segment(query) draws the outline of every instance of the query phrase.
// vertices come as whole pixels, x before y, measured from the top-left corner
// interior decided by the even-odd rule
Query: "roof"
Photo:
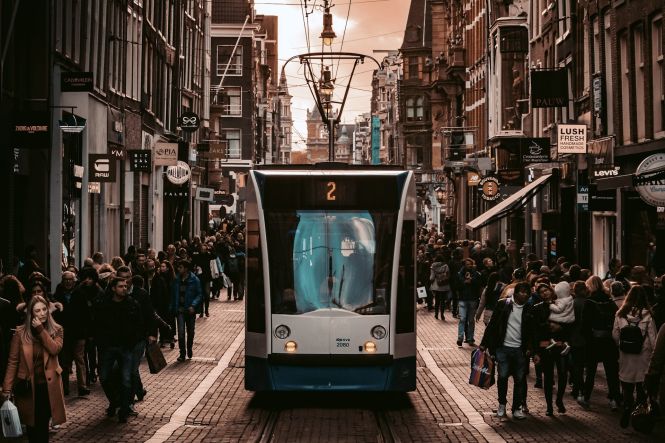
[[[402,45],[400,49],[402,50],[430,48],[432,39],[431,26],[431,8],[430,3],[426,0],[411,0],[411,3]]]

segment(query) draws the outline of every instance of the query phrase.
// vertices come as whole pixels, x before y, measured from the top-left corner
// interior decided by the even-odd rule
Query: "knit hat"
[[[557,283],[554,289],[558,299],[569,297],[571,296],[571,292],[569,283],[565,281],[564,281]]]

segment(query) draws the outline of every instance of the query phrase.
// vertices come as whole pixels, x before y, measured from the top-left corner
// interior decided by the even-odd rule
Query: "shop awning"
[[[506,199],[490,209],[478,217],[472,220],[466,224],[466,228],[472,230],[478,229],[494,222],[508,215],[518,209],[522,207],[536,194],[545,186],[552,176],[551,174],[547,174],[540,177]]]

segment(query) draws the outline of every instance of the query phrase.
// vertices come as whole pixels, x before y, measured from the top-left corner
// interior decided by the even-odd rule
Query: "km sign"
[[[88,182],[115,182],[116,178],[116,159],[113,155],[107,154],[89,154],[88,165],[88,169],[89,173],[88,178]]]

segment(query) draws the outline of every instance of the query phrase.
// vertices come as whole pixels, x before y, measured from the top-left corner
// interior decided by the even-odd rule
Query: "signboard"
[[[372,118],[372,130],[371,134],[372,156],[372,164],[376,165],[380,163],[380,121],[378,116],[374,115]]]
[[[619,175],[617,170],[614,169],[614,137],[606,137],[601,139],[590,140],[588,143],[588,170],[590,179]]]
[[[212,202],[214,199],[214,189],[210,188],[197,188],[196,192],[196,196],[195,198],[196,200]]]
[[[480,183],[481,178],[480,174],[476,172],[467,172],[467,180],[468,186],[476,186]]]
[[[108,141],[107,148],[107,153],[113,156],[114,158],[119,159],[124,159],[125,157],[125,150],[123,146],[115,143],[109,142]]]
[[[533,108],[552,108],[568,106],[569,99],[568,94],[568,74],[567,69],[563,68],[562,69],[530,70],[531,88],[531,104]]]
[[[478,189],[481,194],[481,198],[487,201],[493,201],[498,199],[501,197],[500,190],[500,185],[499,180],[495,177],[490,176],[485,178],[481,179],[478,185]]]
[[[532,139],[527,139],[525,144],[521,145],[521,157],[522,163],[528,164],[529,163],[546,163],[550,161],[550,147],[549,138],[530,138]]]
[[[589,209],[588,203],[589,203],[589,185],[579,185],[578,188],[577,199],[578,209],[582,211],[588,211]]]
[[[233,205],[235,200],[233,195],[224,193],[225,192],[219,191],[215,191],[214,196],[214,203],[226,206],[231,206]]]
[[[559,124],[557,127],[557,150],[558,154],[585,154],[587,151],[587,145],[586,141],[587,137],[587,129],[586,125],[577,125]]]
[[[633,184],[643,201],[653,206],[660,207],[665,206],[665,172],[661,172],[652,174],[644,174],[651,170],[665,168],[665,153],[657,153],[645,158],[637,167]]]
[[[616,190],[600,191],[596,190],[596,185],[592,184],[589,187],[588,202],[589,200],[588,210],[593,211],[608,211],[612,212],[616,211]]]
[[[178,121],[178,125],[183,131],[188,132],[194,132],[199,128],[200,124],[200,120],[198,115],[192,112],[185,112],[179,117]]]
[[[100,194],[101,192],[101,184],[98,182],[88,182],[88,193],[95,194]]]
[[[178,163],[178,143],[163,143],[159,142],[155,144],[154,153],[155,153],[154,160],[154,166],[176,166]]]
[[[191,174],[191,170],[188,164],[182,161],[178,161],[176,166],[169,166],[166,171],[166,176],[169,181],[170,182],[176,185],[181,185],[185,183],[190,180]]]
[[[88,154],[88,182],[115,182],[116,178],[116,159],[114,156],[107,154]]]
[[[61,92],[92,92],[94,89],[94,81],[93,72],[61,72]]]
[[[12,173],[15,175],[29,175],[29,165],[28,158],[25,151],[17,148],[12,148]]]
[[[602,111],[603,97],[602,98],[603,90],[603,78],[599,75],[595,75],[592,80],[593,100],[593,104],[594,112],[599,113]]]
[[[152,171],[151,158],[152,151],[148,150],[129,150],[128,152],[130,164],[130,171],[141,172],[148,172],[148,173]]]
[[[209,149],[207,152],[207,158],[219,159],[223,159],[227,158],[227,153],[228,153],[227,149],[228,143],[226,142],[219,143],[209,143]]]
[[[31,148],[46,149],[50,148],[49,129],[49,117],[47,112],[36,112],[25,112],[14,115],[14,119],[12,127],[12,143],[15,148],[27,149]]]

